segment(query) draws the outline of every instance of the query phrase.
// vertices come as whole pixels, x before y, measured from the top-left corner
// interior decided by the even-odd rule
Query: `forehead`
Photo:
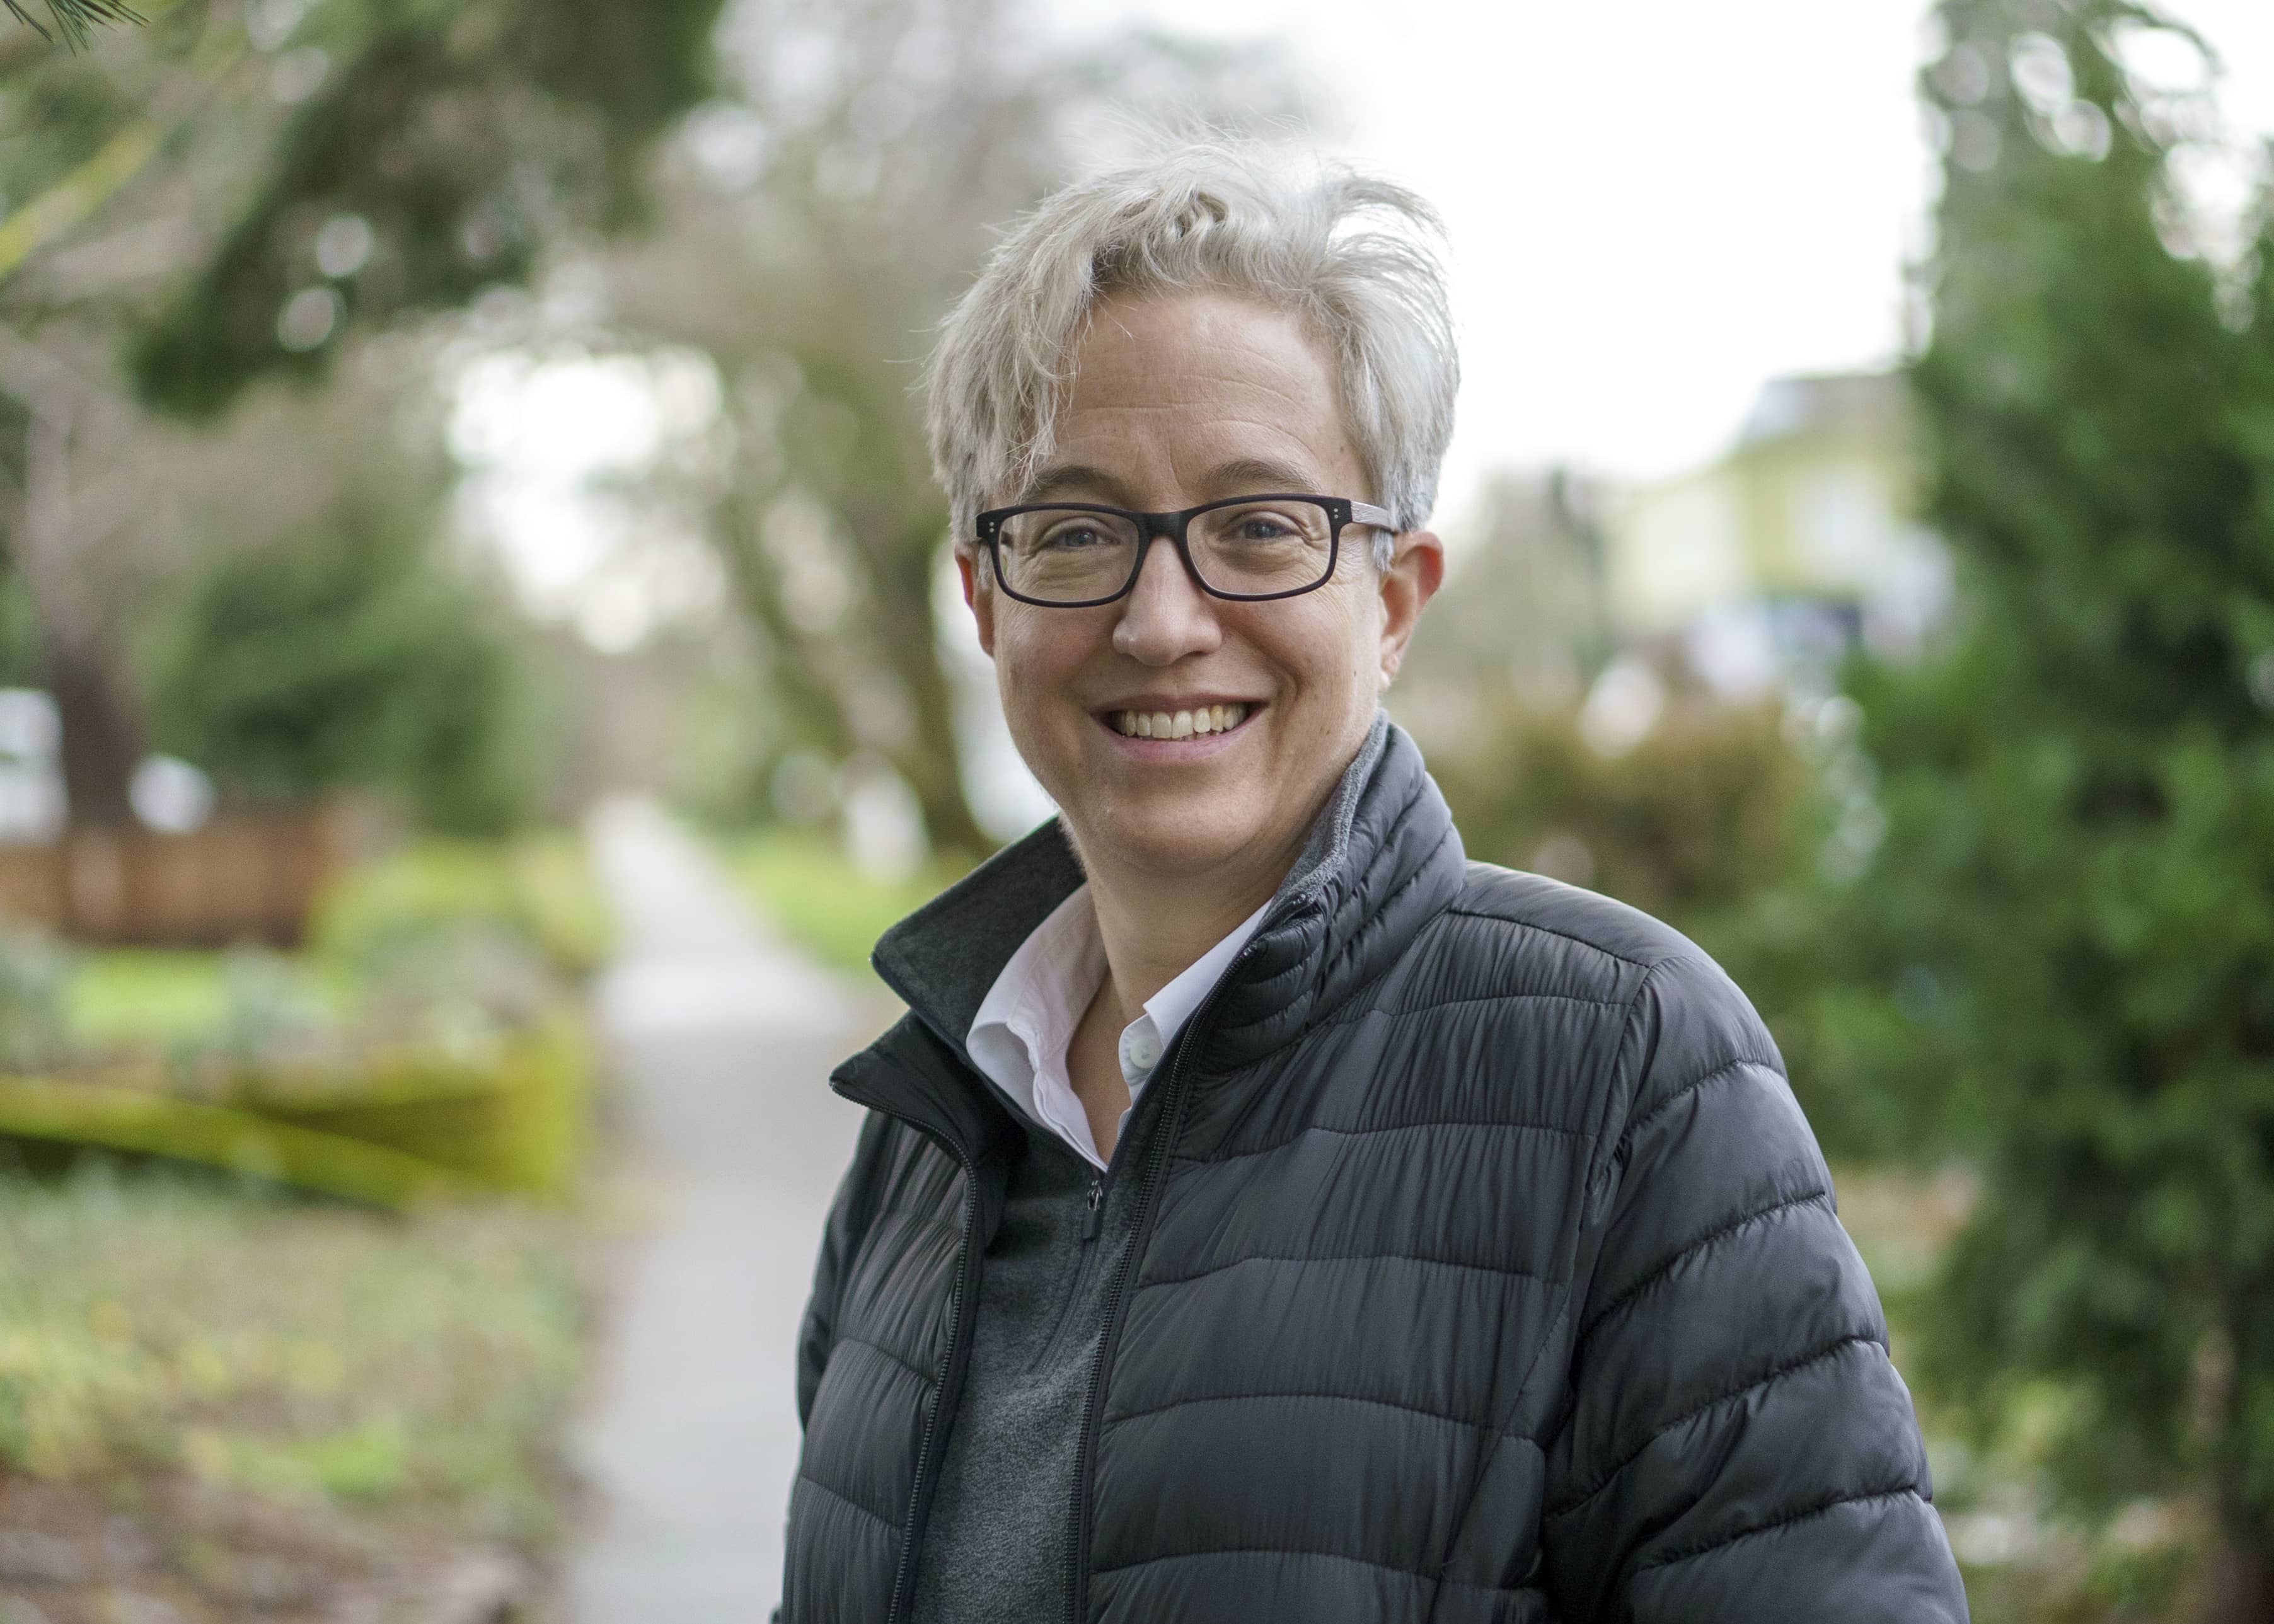
[[[1067,472],[1080,472],[1083,485],[1107,475],[1130,500],[1207,499],[1218,494],[1216,470],[1252,489],[1254,470],[1281,468],[1299,487],[1359,497],[1359,462],[1344,425],[1335,375],[1324,352],[1297,318],[1250,298],[1206,289],[1101,300],[1069,359],[1072,377],[1056,420],[1052,454],[1036,471],[1034,489],[1065,485]]]

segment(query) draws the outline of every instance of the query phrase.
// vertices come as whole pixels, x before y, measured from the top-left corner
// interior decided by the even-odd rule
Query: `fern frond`
[[[15,18],[38,33],[44,39],[53,40],[59,34],[72,50],[85,46],[94,27],[112,23],[140,23],[144,19],[123,0],[45,0],[55,30],[54,34],[27,11],[19,0],[0,0]]]

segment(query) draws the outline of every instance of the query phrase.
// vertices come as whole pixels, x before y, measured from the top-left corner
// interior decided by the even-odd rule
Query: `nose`
[[[1137,581],[1122,602],[1112,640],[1115,650],[1148,665],[1167,666],[1187,656],[1211,651],[1222,639],[1214,603],[1191,577],[1172,540],[1165,535],[1148,536]]]

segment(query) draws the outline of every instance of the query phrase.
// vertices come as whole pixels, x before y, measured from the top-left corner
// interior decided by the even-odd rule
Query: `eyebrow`
[[[1266,458],[1241,457],[1215,465],[1204,477],[1202,487],[1226,496],[1265,492],[1294,493],[1306,491],[1314,477],[1286,463]],[[1019,500],[1020,504],[1045,501],[1077,492],[1101,492],[1115,505],[1131,505],[1130,489],[1119,478],[1102,470],[1083,464],[1060,464],[1040,471]]]
[[[1040,471],[1019,498],[1019,504],[1033,503],[1081,492],[1096,492],[1127,501],[1128,488],[1113,476],[1094,467],[1079,464],[1059,464]]]

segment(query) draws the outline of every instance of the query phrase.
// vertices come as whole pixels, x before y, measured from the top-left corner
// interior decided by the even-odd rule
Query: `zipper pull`
[[[1102,1208],[1104,1179],[1101,1177],[1091,1180],[1087,1197],[1087,1210],[1081,1238],[1085,1244],[1098,1238],[1102,1226]]]

